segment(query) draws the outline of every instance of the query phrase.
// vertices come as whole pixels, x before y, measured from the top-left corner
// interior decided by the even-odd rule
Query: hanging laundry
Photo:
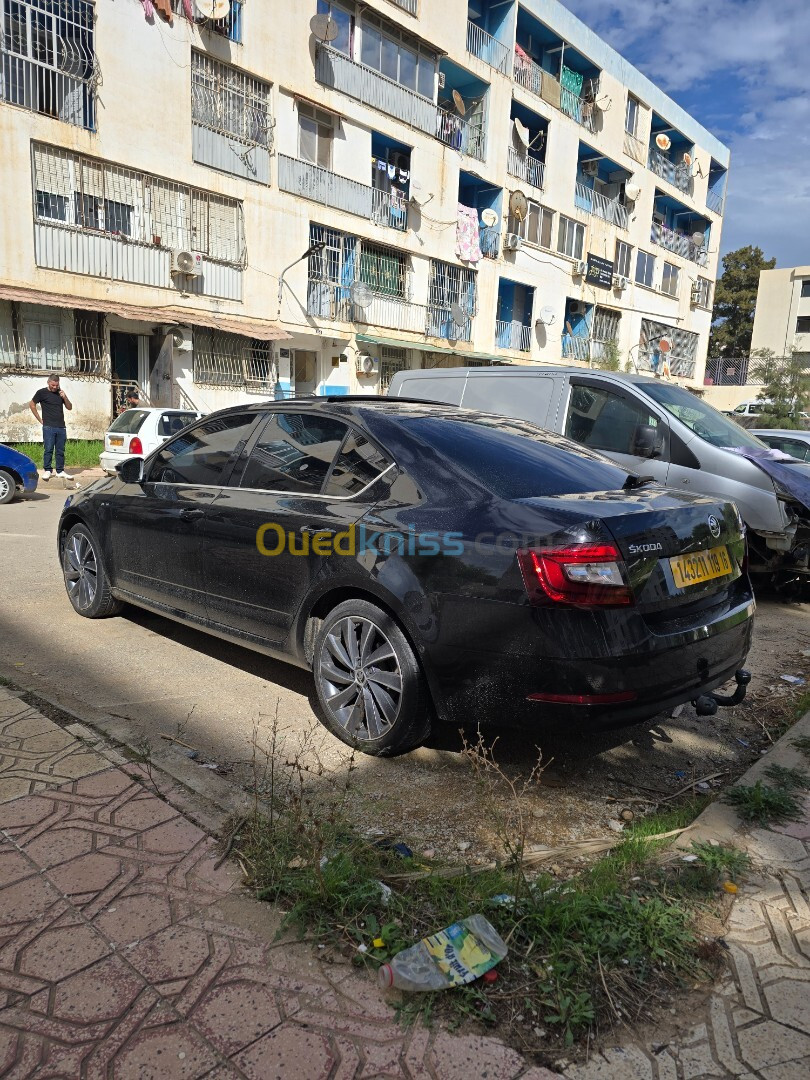
[[[185,16],[189,21],[193,21],[193,15],[192,0],[183,0],[183,5]]]
[[[171,0],[152,0],[152,4],[157,10],[163,19],[171,25],[173,24],[173,14],[171,6]]]
[[[144,9],[145,17],[147,19],[154,18],[155,10],[153,5],[152,0],[141,0],[142,5]]]
[[[409,181],[410,173],[408,169],[399,168],[398,173],[398,182],[403,185],[407,185],[408,181]]]
[[[396,174],[397,170],[395,165],[388,164],[387,168],[388,178],[392,181],[396,178]]]
[[[579,97],[582,92],[584,77],[581,73],[575,71],[563,65],[561,71],[560,82],[563,87]]]
[[[457,233],[455,253],[462,260],[471,263],[478,263],[483,257],[480,245],[480,234],[477,210],[459,203],[458,208]]]

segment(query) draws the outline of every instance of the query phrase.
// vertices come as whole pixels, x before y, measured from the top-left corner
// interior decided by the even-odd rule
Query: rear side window
[[[154,483],[202,485],[219,485],[227,466],[241,450],[251,431],[257,413],[224,415],[207,421],[181,434],[158,452],[150,467],[149,482]]]
[[[158,435],[162,437],[169,437],[178,433],[190,424],[197,420],[197,416],[193,413],[165,413],[160,416],[158,424]]]
[[[146,410],[131,409],[127,409],[118,416],[113,422],[108,430],[114,432],[129,434],[134,434],[140,429],[149,414]]]
[[[350,431],[322,494],[334,496],[350,496],[358,493],[376,480],[391,464],[390,460],[361,434]]]
[[[497,418],[480,414],[475,418],[416,418],[403,420],[403,427],[439,452],[500,497],[511,499],[619,490],[628,476],[626,471],[555,434],[525,422]]]
[[[261,433],[246,465],[240,487],[312,495],[319,494],[348,429],[344,423],[327,416],[292,412],[273,414]]]

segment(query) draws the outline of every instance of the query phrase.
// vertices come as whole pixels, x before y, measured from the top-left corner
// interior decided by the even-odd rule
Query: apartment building
[[[44,371],[60,370],[71,386],[73,435],[98,435],[133,382],[151,403],[211,409],[261,396],[379,392],[399,368],[451,364],[594,363],[610,356],[638,370],[662,371],[697,388],[703,379],[729,158],[729,150],[555,0],[363,0],[299,0],[162,0],[154,14],[139,0],[0,0],[0,315],[0,436],[10,441],[35,435],[26,406]]]
[[[776,356],[787,356],[793,353],[802,354],[810,366],[810,265],[790,268],[765,270],[760,272],[752,340],[752,351],[769,350]]]

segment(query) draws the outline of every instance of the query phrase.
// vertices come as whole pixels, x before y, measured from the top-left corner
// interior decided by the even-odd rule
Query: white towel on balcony
[[[476,263],[483,258],[480,243],[478,212],[475,208],[468,207],[458,203],[457,235],[455,252],[458,257],[464,261],[472,263]]]

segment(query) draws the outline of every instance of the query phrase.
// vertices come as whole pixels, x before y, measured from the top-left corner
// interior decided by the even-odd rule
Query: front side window
[[[637,257],[635,280],[637,284],[640,284],[649,288],[653,288],[653,283],[655,263],[655,257],[639,249]]]
[[[158,435],[161,437],[170,437],[178,433],[197,419],[196,413],[165,413],[160,416],[158,423]]]
[[[581,259],[584,245],[584,225],[560,214],[557,251],[574,259]]]
[[[245,488],[313,495],[319,494],[340,446],[347,432],[345,423],[321,414],[311,415],[292,411],[288,413],[273,413],[258,439],[244,471],[240,486]]]
[[[632,247],[623,241],[617,240],[615,252],[615,274],[627,278],[631,277],[630,268]]]
[[[659,418],[639,402],[599,387],[574,385],[571,391],[565,433],[567,437],[594,450],[632,455],[635,449],[637,429],[641,426],[659,428]]]
[[[664,261],[661,290],[671,296],[676,296],[678,292],[680,270],[676,265]]]
[[[256,419],[256,413],[240,413],[221,416],[208,420],[180,435],[162,448],[152,462],[149,471],[148,482],[183,485],[220,485],[226,470],[236,457],[247,439]]]
[[[298,107],[299,141],[299,156],[301,160],[318,166],[325,169],[332,169],[332,152],[334,133],[334,120],[333,115],[299,101]]]

